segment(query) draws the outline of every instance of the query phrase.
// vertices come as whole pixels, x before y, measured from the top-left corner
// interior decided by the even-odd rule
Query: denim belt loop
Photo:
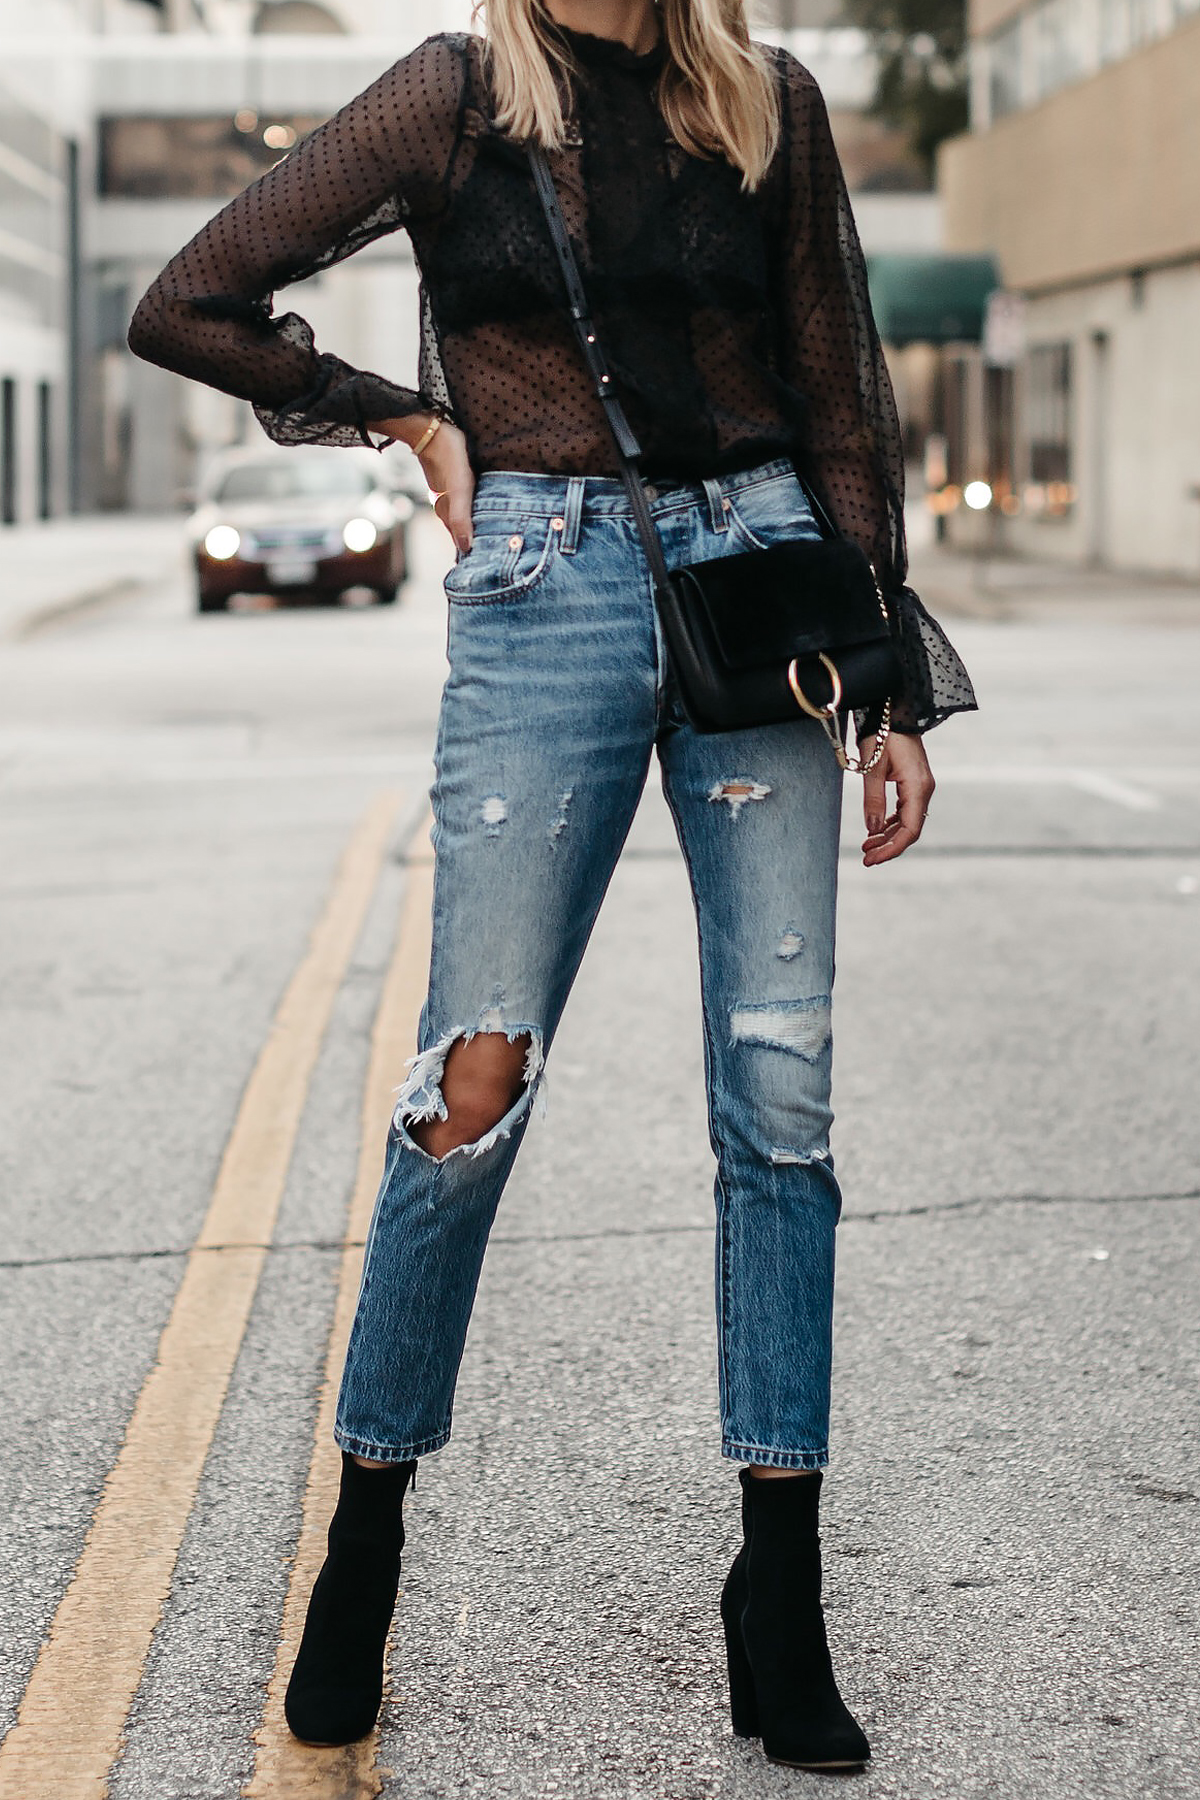
[[[711,526],[716,533],[724,533],[728,528],[728,514],[719,478],[710,476],[703,479],[703,486],[709,505]]]
[[[560,546],[562,553],[573,554],[577,549],[581,524],[585,490],[585,477],[573,476],[568,478],[563,528]]]

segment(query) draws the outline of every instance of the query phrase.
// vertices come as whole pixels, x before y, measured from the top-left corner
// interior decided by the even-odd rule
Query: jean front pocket
[[[739,490],[728,498],[728,515],[735,531],[751,549],[762,549],[790,539],[819,537],[820,533],[801,483],[794,474],[782,474]]]
[[[457,560],[444,579],[445,593],[453,603],[465,605],[493,604],[517,597],[535,586],[547,572],[562,532],[549,519],[484,513],[475,518],[471,548]]]

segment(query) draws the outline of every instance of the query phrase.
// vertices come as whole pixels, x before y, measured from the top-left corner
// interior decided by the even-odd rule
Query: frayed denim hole
[[[409,1060],[409,1075],[398,1090],[390,1127],[407,1149],[439,1169],[455,1158],[483,1156],[499,1142],[510,1137],[522,1117],[538,1100],[540,1114],[545,1112],[544,1042],[541,1028],[526,1023],[506,1024],[494,1003],[483,1011],[474,1028],[459,1028],[443,1035],[433,1047]],[[528,1038],[522,1075],[522,1091],[510,1109],[482,1137],[451,1149],[439,1158],[430,1155],[412,1136],[409,1127],[434,1118],[445,1120],[450,1116],[440,1085],[452,1045],[490,1034],[504,1035],[511,1044],[523,1036]]]

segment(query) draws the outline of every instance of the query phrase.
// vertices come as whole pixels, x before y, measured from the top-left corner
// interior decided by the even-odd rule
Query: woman
[[[919,733],[974,700],[962,665],[904,584],[901,442],[826,113],[814,81],[789,54],[751,46],[740,0],[488,0],[486,36],[432,36],[232,203],[173,260],[139,306],[129,340],[140,355],[252,401],[268,433],[282,444],[402,441],[414,448],[459,555],[447,578],[450,668],[436,748],[434,945],[419,1048],[395,1110],[338,1408],[343,1485],[287,1700],[289,1726],[307,1742],[347,1743],[373,1728],[404,1537],[400,1504],[417,1462],[448,1439],[453,1391],[487,1234],[528,1118],[549,1045],[656,750],[692,882],[700,934],[711,1135],[717,1158],[719,1373],[723,1450],[740,1468],[744,1539],[722,1593],[734,1727],[778,1761],[810,1768],[861,1765],[870,1749],[835,1687],[821,1612],[817,1508],[827,1451],[834,1233],[841,1202],[829,1153],[830,1002],[841,778],[825,736],[811,719],[718,737],[695,734],[683,718],[663,656],[646,565],[604,420],[577,346],[522,144],[532,137],[546,146],[611,369],[643,451],[656,520],[672,565],[817,533],[798,464],[846,534],[867,550],[891,598],[905,687],[893,696],[894,733],[864,787],[869,867],[901,855],[919,836],[933,786]],[[412,392],[318,352],[302,318],[270,316],[271,294],[403,225],[423,276],[420,388]]]

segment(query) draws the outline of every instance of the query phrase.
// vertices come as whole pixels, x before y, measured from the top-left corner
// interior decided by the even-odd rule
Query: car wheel
[[[197,591],[197,609],[201,613],[224,612],[228,610],[229,598],[226,594],[210,592],[201,587]]]

